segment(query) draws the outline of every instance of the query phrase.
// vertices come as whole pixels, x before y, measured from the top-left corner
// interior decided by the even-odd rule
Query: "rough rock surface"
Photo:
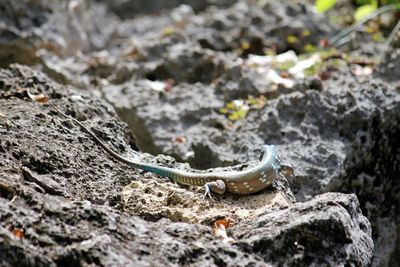
[[[47,106],[31,102],[26,95],[27,88],[33,93],[45,92],[55,104],[87,125],[105,141],[119,150],[129,150],[127,143],[130,139],[124,124],[118,121],[112,108],[92,94],[73,90],[50,81],[42,74],[25,67],[16,65],[9,69],[0,71],[1,142],[0,157],[0,249],[2,266],[61,266],[66,264],[81,266],[96,265],[113,266],[184,265],[203,266],[246,265],[285,264],[289,265],[320,264],[334,265],[346,262],[352,265],[367,265],[372,259],[373,246],[369,221],[362,215],[357,198],[353,195],[337,194],[324,194],[304,203],[293,204],[283,191],[273,190],[245,198],[230,196],[220,197],[215,204],[202,202],[200,195],[186,188],[181,188],[152,174],[146,175],[112,160],[98,147],[73,123],[61,117]],[[229,215],[236,219],[236,225],[229,230],[229,235],[237,241],[228,245],[212,235],[210,224],[217,219]],[[164,198],[165,212],[153,217],[159,202],[149,197]],[[181,209],[174,209],[175,205],[187,207],[192,214],[176,215]],[[133,198],[141,197],[140,206],[142,212],[131,207],[139,200],[129,201]],[[145,160],[157,160],[148,155]],[[197,224],[184,223],[188,219]]]
[[[400,107],[399,80],[396,72],[400,66],[400,50],[396,50],[386,56],[375,75],[384,83],[393,84],[396,91],[392,91],[390,97],[381,96],[380,108],[373,110],[367,120],[362,122],[363,126],[354,138],[348,152],[341,175],[326,187],[328,191],[354,192],[359,198],[361,207],[372,224],[372,231],[376,246],[379,250],[374,259],[373,266],[400,266],[400,258],[396,250],[399,246],[400,240],[399,235],[400,227],[399,208],[397,204],[400,198],[400,184],[398,178],[400,171],[400,145],[399,141],[400,131]],[[383,101],[388,97],[390,101]],[[376,88],[372,89],[376,92]]]
[[[180,5],[185,5],[190,6],[193,10],[197,11],[201,11],[205,9],[210,6],[214,6],[225,7],[230,5],[234,3],[234,0],[171,0],[167,1],[161,0],[148,0],[144,2],[140,2],[133,0],[96,0],[94,1],[102,2],[106,3],[113,12],[119,16],[123,18],[131,18],[139,14],[153,13],[157,13],[176,7]]]
[[[122,101],[112,101],[120,98],[116,89],[106,98],[114,104],[123,119],[130,124],[132,129],[148,129],[144,140],[157,140],[157,146],[166,149],[155,153],[162,152],[172,154],[177,159],[190,162],[194,166],[201,168],[227,165],[244,161],[248,157],[255,157],[254,152],[265,143],[272,143],[277,145],[282,160],[296,167],[296,179],[290,180],[291,187],[298,199],[304,200],[324,191],[352,192],[360,196],[361,207],[373,224],[373,236],[376,243],[376,254],[374,266],[390,266],[400,264],[395,251],[399,240],[394,233],[398,231],[399,220],[397,207],[399,186],[395,179],[400,171],[398,164],[400,154],[396,139],[399,134],[400,95],[394,86],[384,80],[371,78],[358,80],[351,76],[339,73],[333,81],[325,83],[322,91],[309,90],[282,95],[268,102],[262,110],[250,112],[247,119],[236,127],[225,127],[229,122],[207,103],[213,103],[222,97],[216,94],[201,98],[202,109],[198,107],[199,100],[197,91],[190,88],[189,97],[187,87],[181,84],[162,96],[154,92],[140,93],[144,87],[132,85],[121,86],[125,97],[121,108]],[[168,109],[168,103],[178,103],[192,109]],[[180,135],[187,139],[184,144],[175,141]],[[199,125],[185,124],[185,121],[197,121]],[[185,102],[176,101],[184,95]],[[200,113],[203,121],[196,119]],[[163,123],[153,124],[155,120]]]
[[[106,8],[102,5],[92,5],[83,1],[72,1],[68,4],[62,1],[58,1],[40,0],[36,1],[24,0],[18,1],[6,0],[0,2],[0,68],[16,62],[31,65],[38,63],[44,64],[44,69],[52,66],[46,66],[46,57],[51,55],[60,57],[69,56],[79,52],[85,52],[106,46],[108,41],[117,21],[116,17],[109,13],[106,13]],[[52,68],[60,69],[56,65]]]
[[[247,62],[251,56],[290,50],[303,52],[307,44],[317,45],[320,39],[334,34],[334,27],[328,23],[327,16],[316,14],[307,1],[232,1],[228,0],[182,1],[118,1],[94,0],[90,1],[0,0],[0,67],[5,68],[12,63],[24,63],[33,68],[17,66],[0,71],[0,226],[0,255],[7,255],[3,264],[15,265],[14,259],[26,259],[25,265],[63,265],[68,262],[84,265],[125,266],[135,261],[143,265],[151,261],[158,265],[262,265],[266,263],[296,265],[339,265],[345,262],[361,266],[371,262],[371,246],[368,225],[361,215],[355,195],[319,194],[330,191],[357,194],[362,212],[371,222],[374,247],[373,266],[400,266],[399,251],[399,163],[399,49],[388,49],[384,60],[371,76],[363,77],[354,74],[359,64],[344,64],[325,70],[326,76],[296,79],[294,87],[272,86],[266,79],[266,70],[261,71]],[[262,144],[276,143],[282,161],[295,167],[296,177],[288,177],[290,189],[285,179],[277,181],[273,188],[259,194],[241,198],[229,195],[217,198],[214,203],[202,202],[200,190],[179,186],[154,175],[130,169],[110,159],[73,123],[63,119],[48,107],[28,102],[25,88],[47,92],[59,107],[85,123],[103,140],[127,156],[138,156],[147,162],[187,169],[191,166],[197,168],[223,167],[256,160]],[[219,110],[230,103],[247,99],[248,95],[263,99],[263,104],[250,110],[244,120],[231,121]],[[355,54],[372,60],[383,51],[383,46],[373,44],[370,35],[361,30],[348,46],[356,49]],[[238,223],[228,231],[237,241],[234,245],[225,245],[211,234],[210,223],[224,217],[233,217]],[[100,98],[112,104],[121,119],[126,122],[135,137],[131,136],[125,124],[119,122],[112,107]],[[339,1],[337,8],[352,10],[353,5]],[[42,74],[32,69],[40,69],[57,82],[51,82]],[[60,85],[71,85],[86,91],[78,91]],[[156,156],[134,152],[138,150],[155,154],[167,154]],[[295,204],[292,189],[298,200],[306,202]]]
[[[399,82],[400,72],[399,68],[400,60],[400,49],[395,49],[391,51],[390,51],[385,54],[385,58],[384,60],[380,65],[375,75],[377,78],[381,78],[382,80],[387,82],[390,83],[394,83],[397,87],[398,92],[400,89],[400,80]]]
[[[104,90],[106,99],[114,105],[122,118],[130,125],[138,139],[138,146],[152,153],[168,153],[178,159],[190,162],[194,167],[205,168],[226,165],[241,162],[250,157],[266,143],[277,145],[283,161],[296,167],[297,179],[291,182],[294,190],[300,200],[304,200],[323,190],[328,183],[339,176],[345,159],[355,138],[363,133],[373,115],[388,110],[396,110],[400,106],[399,95],[393,87],[378,79],[356,79],[350,75],[337,73],[330,83],[324,84],[323,90],[319,91],[308,88],[304,90],[281,95],[274,99],[268,100],[266,106],[260,110],[250,111],[246,119],[229,127],[230,121],[217,110],[224,106],[224,96],[219,94],[213,85],[209,86],[179,84],[167,92],[156,92],[144,83],[132,83],[115,86],[109,86]],[[185,143],[175,141],[184,136]]]

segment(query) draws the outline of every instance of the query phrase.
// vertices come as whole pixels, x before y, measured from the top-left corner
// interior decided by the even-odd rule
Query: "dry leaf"
[[[24,233],[23,230],[17,229],[13,229],[12,233],[18,238],[22,238],[21,239],[24,237]]]
[[[303,78],[305,77],[305,73],[304,73],[306,69],[310,68],[322,60],[319,54],[315,54],[310,57],[304,60],[301,60],[296,63],[293,67],[289,68],[288,72],[293,76],[297,78]]]
[[[352,65],[350,69],[351,69],[352,73],[357,76],[366,76],[372,74],[373,70],[371,67],[367,66],[363,67],[359,65]]]
[[[319,73],[318,76],[319,76],[321,80],[327,80],[331,78],[332,74],[330,72],[326,71],[323,71]]]
[[[230,217],[224,219],[218,220],[215,222],[214,221],[214,225],[221,225],[221,224],[225,226],[227,228],[228,228],[234,224],[235,220],[231,218],[228,218]]]
[[[174,141],[178,143],[186,143],[187,140],[186,139],[184,136],[178,136],[174,138]]]
[[[320,47],[325,48],[330,46],[328,39],[324,38],[320,40],[319,43]]]
[[[273,70],[269,70],[266,78],[269,83],[274,84],[281,84],[287,88],[291,88],[293,87],[295,82],[293,80],[285,78],[282,78],[277,72]]]
[[[292,50],[289,50],[289,51],[279,54],[274,57],[274,61],[277,62],[282,63],[290,61],[292,62],[296,62],[298,61],[298,57],[296,53]]]
[[[48,97],[45,95],[41,93],[37,95],[31,94],[29,90],[27,90],[27,93],[28,95],[33,101],[45,104],[49,103],[48,102]]]
[[[255,55],[251,54],[247,57],[249,58],[246,60],[247,65],[251,66],[255,65],[256,66],[265,66],[271,64],[274,58],[273,56],[267,56]]]
[[[164,91],[165,88],[167,84],[166,83],[166,82],[161,81],[157,81],[145,80],[145,85],[146,85],[150,88],[155,91],[161,92]]]
[[[289,72],[285,71],[282,71],[278,74],[283,78],[290,78],[290,76]]]
[[[169,79],[165,80],[165,83],[164,92],[171,92],[172,90],[173,85],[175,84],[175,80],[173,79]]]
[[[229,237],[228,236],[226,230],[228,228],[235,222],[232,218],[228,218],[224,219],[215,221],[213,227],[213,232],[215,236],[220,237],[221,237],[223,242],[226,243],[230,243],[235,241],[233,238]]]

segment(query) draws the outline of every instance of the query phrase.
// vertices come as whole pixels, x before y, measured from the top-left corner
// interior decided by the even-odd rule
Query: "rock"
[[[136,136],[138,147],[153,154],[164,153],[172,154],[180,159],[187,160],[194,156],[190,151],[190,146],[192,142],[191,135],[195,136],[199,134],[201,130],[197,126],[194,133],[190,133],[191,127],[203,122],[208,125],[211,130],[216,127],[223,127],[224,120],[224,116],[218,114],[215,110],[222,106],[223,102],[216,98],[214,94],[213,86],[205,87],[200,84],[181,84],[174,86],[169,90],[165,91],[168,85],[167,83],[161,83],[161,91],[151,87],[151,81],[147,80],[142,80],[135,83],[126,83],[125,85],[109,86],[104,89],[104,96],[111,103],[113,103],[120,117],[128,123]],[[162,108],[158,105],[164,103]],[[159,109],[154,109],[157,105]]]
[[[262,214],[251,222],[240,229],[238,237],[244,239],[236,245],[247,251],[254,253],[265,261],[273,265],[280,265],[282,257],[286,259],[285,265],[319,265],[336,266],[344,263],[356,266],[366,266],[370,264],[373,247],[373,243],[370,237],[371,230],[368,220],[361,213],[356,195],[348,195],[328,193],[316,197],[308,202],[295,204],[287,209],[279,210]]]
[[[129,145],[132,141],[125,124],[118,121],[111,106],[92,93],[77,91],[51,81],[42,73],[20,65],[14,65],[9,69],[0,69],[0,112],[9,125],[0,124],[0,249],[2,253],[0,266],[28,265],[41,266],[82,265],[127,266],[147,266],[151,263],[160,266],[182,265],[189,264],[194,266],[215,265],[264,265],[268,263],[287,265],[340,264],[368,265],[372,258],[373,245],[368,221],[361,213],[357,199],[354,195],[334,194],[324,194],[304,203],[296,203],[284,190],[270,189],[253,196],[238,197],[229,195],[218,197],[215,203],[202,201],[200,195],[189,188],[180,187],[153,174],[144,174],[112,160],[80,129],[72,122],[62,117],[47,106],[31,102],[26,95],[26,89],[47,94],[52,102],[68,114],[78,119],[90,128],[105,142],[121,153],[130,151]],[[219,218],[233,215],[238,223],[227,232],[237,241],[232,244],[226,244],[212,235],[210,224]],[[157,157],[135,153],[147,162],[183,167],[166,157]],[[132,204],[139,204],[140,210],[133,209]],[[161,213],[155,214],[159,205]],[[284,178],[281,187],[287,185]],[[165,198],[165,202],[153,201]]]
[[[266,77],[270,67],[257,68],[248,62],[251,57],[290,50],[301,53],[307,44],[317,45],[320,40],[332,34],[334,28],[323,15],[315,13],[312,6],[304,1],[291,2],[232,0],[202,1],[99,1],[4,0],[0,2],[0,68],[15,63],[24,63],[32,67],[14,65],[9,69],[0,71],[0,255],[7,255],[1,265],[18,265],[15,259],[26,265],[64,265],[68,262],[78,265],[129,265],[133,260],[144,266],[156,256],[155,265],[237,265],[241,264],[340,265],[347,261],[354,265],[369,265],[371,245],[368,239],[358,252],[353,249],[361,243],[358,236],[369,236],[367,227],[357,227],[357,221],[362,221],[356,202],[353,195],[318,194],[330,191],[357,194],[362,212],[370,219],[375,247],[373,266],[400,266],[398,255],[398,215],[399,131],[399,49],[388,49],[383,61],[370,77],[363,77],[362,67],[383,51],[383,46],[371,41],[371,34],[360,31],[348,46],[353,67],[344,62],[324,69],[324,75],[295,80],[292,88],[271,84]],[[195,188],[179,186],[154,175],[131,169],[110,159],[91,139],[71,122],[61,117],[49,107],[29,102],[26,88],[47,93],[60,108],[86,124],[104,141],[120,153],[156,164],[185,169],[242,168],[257,161],[262,144],[276,144],[282,162],[293,166],[296,174],[276,181],[273,187],[257,195],[240,198],[236,196],[216,196],[216,203],[204,203]],[[238,222],[228,233],[239,241],[234,246],[222,245],[211,235],[209,225],[219,218],[231,216]],[[232,120],[220,109],[232,104],[261,98],[264,104],[249,109],[244,119]],[[338,240],[325,228],[318,232],[320,215],[334,213],[332,203],[347,207],[333,218],[322,221],[341,234]],[[340,8],[353,13],[353,4],[340,1],[328,14],[341,14]],[[310,237],[310,227],[316,235],[327,239],[328,247],[318,246]],[[304,231],[302,238],[312,245],[309,250],[299,241],[290,239],[290,234]],[[129,126],[135,136],[116,117],[116,112]],[[168,154],[157,157],[137,151]],[[264,226],[262,220],[271,220],[275,224]],[[300,213],[301,207],[306,207],[311,213]],[[274,218],[283,215],[284,225]],[[359,57],[372,59],[355,63]],[[72,85],[82,92],[59,84]],[[342,218],[350,214],[351,223]],[[250,227],[261,236],[252,235]],[[360,71],[351,72],[355,64]],[[276,74],[288,75],[283,69]],[[290,252],[298,256],[293,261]],[[43,73],[56,81],[50,81]]]
[[[399,80],[400,72],[399,68],[400,62],[400,49],[389,49],[384,55],[384,56],[383,60],[379,66],[377,71],[374,73],[376,77],[380,78],[385,81],[392,83],[395,83],[397,86],[397,90],[400,91],[400,85]]]
[[[172,10],[171,14],[163,12],[157,15],[141,16],[121,22],[116,18],[106,12],[103,4],[92,2],[72,1],[71,6],[54,8],[54,15],[50,16],[39,30],[44,31],[48,28],[56,34],[40,36],[43,40],[38,44],[45,49],[39,51],[35,45],[32,54],[43,66],[46,73],[60,82],[74,85],[80,88],[86,88],[93,85],[102,87],[105,83],[120,84],[128,81],[132,78],[156,80],[173,79],[177,82],[196,83],[194,82],[215,83],[221,81],[219,89],[232,99],[256,94],[276,95],[276,89],[270,88],[263,75],[253,70],[246,70],[229,61],[233,58],[244,57],[251,53],[264,55],[268,51],[282,52],[291,49],[299,52],[304,50],[304,46],[312,44],[317,45],[319,40],[331,29],[323,17],[315,13],[306,5],[282,5],[269,1],[255,5],[250,1],[241,1],[226,9],[211,8],[207,11],[194,15],[189,11],[181,22],[173,15],[180,12],[181,7]],[[124,1],[113,2],[117,8],[132,13],[134,9],[123,7],[127,5],[147,5],[140,2]],[[53,29],[52,20],[57,17],[62,20],[60,28]],[[217,6],[224,6],[225,1],[212,1]],[[287,42],[288,36],[295,38],[297,42]],[[99,49],[106,56],[99,59]],[[11,62],[22,62],[14,58]],[[159,5],[169,5],[164,2]],[[28,59],[29,64],[34,61]],[[293,23],[294,16],[297,22]]]
[[[60,58],[76,55],[78,53],[100,48],[105,46],[112,34],[117,21],[116,17],[106,13],[105,7],[99,4],[94,5],[81,1],[70,1],[68,5],[62,2],[56,2],[44,0],[32,1],[25,0],[16,2],[7,0],[0,3],[1,14],[0,19],[0,67],[5,67],[12,63],[22,63],[32,65],[39,63],[46,65],[46,58],[42,59],[42,53],[46,54],[48,52]]]
[[[187,128],[180,126],[182,121],[194,111],[187,112],[185,108],[179,108],[178,114],[159,106],[161,103],[168,102],[167,98],[155,98],[141,94],[131,98],[129,106],[117,110],[125,118],[133,118],[123,111],[132,110],[141,117],[137,125],[142,125],[154,138],[163,150],[155,152],[172,154],[177,159],[189,162],[197,168],[206,168],[244,162],[248,158],[257,158],[257,150],[265,143],[273,143],[277,145],[281,159],[295,167],[296,178],[289,180],[298,200],[304,201],[323,191],[353,192],[359,196],[363,212],[372,220],[374,239],[377,243],[374,264],[387,266],[397,262],[393,252],[396,248],[397,240],[392,234],[398,224],[397,212],[392,203],[399,199],[395,176],[399,171],[396,163],[399,155],[395,140],[398,134],[399,94],[393,85],[379,79],[371,78],[356,81],[348,76],[341,74],[336,79],[325,83],[321,92],[313,90],[284,94],[267,102],[266,107],[259,111],[250,112],[247,118],[237,126],[238,131],[220,126],[229,124],[222,116],[219,120],[220,129],[207,126],[207,120],[202,121],[198,120],[200,125],[191,125]],[[171,140],[175,136],[187,136],[185,145],[179,143],[174,146]],[[198,91],[191,91],[184,98],[191,103],[195,103]],[[152,124],[153,118],[161,118],[168,125]],[[210,103],[222,97],[216,93],[205,102]],[[172,99],[181,94],[182,86],[177,86]],[[146,102],[146,108],[140,107],[139,102]],[[194,104],[186,105],[181,106],[195,108]],[[171,135],[165,133],[165,129],[170,129]],[[111,103],[118,103],[115,96]],[[169,140],[163,140],[164,136],[169,136]],[[128,91],[138,91],[133,88]]]
[[[340,175],[329,183],[325,191],[354,192],[359,198],[361,208],[372,224],[372,231],[376,249],[373,266],[395,266],[400,264],[400,260],[396,253],[399,242],[399,238],[394,233],[398,232],[400,228],[399,210],[398,205],[393,205],[400,199],[399,190],[400,185],[397,178],[400,171],[400,145],[398,140],[400,135],[400,95],[393,90],[384,92],[386,96],[377,94],[378,90],[372,85],[370,90],[375,92],[381,102],[380,107],[373,110],[368,120],[364,121],[362,127],[354,138],[350,146]],[[384,69],[391,69],[391,64],[396,64],[393,57],[387,55],[388,62],[382,64],[375,76],[392,85],[393,73]],[[391,99],[386,101],[383,99]]]
[[[227,9],[218,9],[210,10],[197,20],[198,22],[192,25],[188,25],[188,32],[192,36],[205,48],[221,51],[231,51],[237,49],[244,49],[243,54],[264,54],[266,47],[274,47],[278,53],[284,52],[288,50],[303,51],[306,44],[312,44],[317,45],[319,40],[328,32],[332,30],[323,17],[317,14],[305,2],[300,1],[295,4],[288,2],[283,3],[274,1],[260,1],[254,4],[249,3],[252,1],[239,1]],[[288,36],[292,36],[293,42],[288,42]]]
[[[175,0],[171,1],[155,0],[142,1],[128,0],[94,0],[100,2],[104,2],[109,6],[110,10],[122,18],[128,19],[133,17],[139,14],[157,13],[161,11],[165,11],[179,6],[185,5],[189,6],[198,12],[203,10],[210,6],[226,7],[236,2],[232,0]]]
[[[154,53],[155,47],[144,47],[143,50],[149,51],[143,55],[143,63],[146,65],[150,65],[148,68],[149,70],[145,77],[151,80],[163,80],[172,79],[176,82],[179,83],[183,82],[192,83],[200,82],[208,84],[212,82],[224,74],[225,68],[224,58],[213,51],[205,49],[201,49],[198,45],[191,43],[178,44],[169,46],[164,50],[160,50],[158,55]]]
[[[256,158],[260,148],[264,143],[277,145],[283,161],[296,167],[297,179],[292,181],[292,187],[300,200],[304,200],[324,190],[325,186],[340,175],[345,158],[353,141],[363,130],[374,113],[381,111],[383,106],[387,109],[398,106],[398,95],[392,87],[376,79],[355,81],[350,76],[338,76],[337,80],[324,83],[324,89],[320,92],[310,89],[299,92],[283,94],[274,99],[268,100],[266,106],[260,110],[250,111],[246,119],[229,126],[232,123],[217,111],[224,106],[224,96],[210,87],[200,84],[190,86],[181,84],[172,87],[172,91],[160,93],[148,88],[144,82],[135,85],[131,83],[121,86],[109,86],[104,88],[104,95],[116,108],[121,117],[129,123],[138,139],[138,146],[151,153],[168,153],[180,160],[187,161],[197,168],[207,168],[244,162],[249,158]],[[176,137],[185,137],[185,142],[176,142]]]

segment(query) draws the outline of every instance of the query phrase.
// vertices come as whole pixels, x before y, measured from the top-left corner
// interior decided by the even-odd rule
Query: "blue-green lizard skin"
[[[149,164],[133,161],[126,159],[123,161],[127,164],[137,168],[157,174],[161,176],[170,178],[180,184],[188,185],[201,186],[207,185],[211,187],[210,190],[216,193],[223,194],[225,191],[236,194],[249,194],[261,191],[272,184],[270,183],[278,176],[281,165],[274,145],[263,145],[263,157],[258,164],[241,171],[224,171],[201,173],[192,172]],[[222,181],[225,185],[219,184],[211,183],[217,181]]]
[[[140,162],[140,161],[126,159],[115,152],[107,146],[91,131],[78,120],[65,114],[50,102],[48,102],[55,110],[65,117],[71,119],[75,122],[94,139],[96,143],[109,153],[114,158],[131,166],[169,178],[180,184],[198,186],[205,186],[206,194],[210,196],[210,191],[223,195],[226,191],[235,194],[251,194],[262,190],[270,186],[272,181],[278,177],[281,168],[281,164],[277,154],[275,145],[265,145],[261,148],[263,154],[259,163],[246,169],[238,171],[220,171],[201,173],[192,172]]]

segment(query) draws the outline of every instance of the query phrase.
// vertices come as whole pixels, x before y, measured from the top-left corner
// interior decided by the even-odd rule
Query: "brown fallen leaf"
[[[327,38],[324,38],[319,41],[319,46],[323,48],[329,47],[330,46],[329,41]]]
[[[29,88],[27,91],[28,96],[35,102],[44,103],[42,104],[47,104],[49,99],[48,98],[47,96],[41,93],[36,95],[30,93]]]
[[[225,226],[227,228],[228,228],[234,224],[235,222],[235,220],[229,217],[224,219],[218,220],[215,222],[214,221],[214,225],[217,224],[221,224]]]
[[[23,230],[19,229],[13,229],[12,233],[18,238],[22,239],[24,237],[24,233]]]
[[[326,71],[320,71],[322,72],[318,73],[318,75],[321,79],[322,80],[327,80],[331,78],[332,74],[330,72]]]
[[[186,143],[187,140],[186,139],[184,136],[177,136],[174,138],[174,142],[181,143]]]
[[[235,241],[233,238],[229,237],[228,236],[226,230],[228,228],[235,222],[232,218],[226,218],[224,219],[215,221],[213,227],[213,232],[215,236],[223,238],[222,239],[223,243],[230,243]]]
[[[290,73],[287,71],[282,71],[278,74],[283,78],[290,78]]]

